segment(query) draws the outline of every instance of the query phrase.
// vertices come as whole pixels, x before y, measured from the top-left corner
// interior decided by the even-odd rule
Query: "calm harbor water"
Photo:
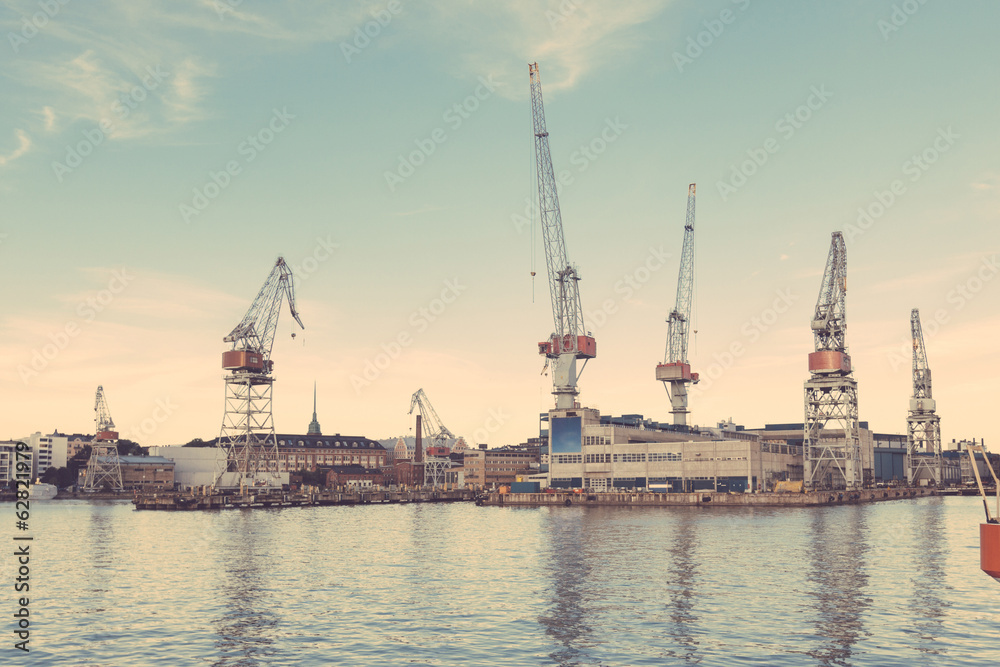
[[[1000,663],[1000,586],[978,569],[978,528],[983,508],[977,498],[932,498],[861,506],[825,508],[479,508],[471,504],[339,507],[185,513],[137,512],[122,502],[55,501],[32,504],[31,653],[16,662],[35,665],[602,665],[994,665]]]

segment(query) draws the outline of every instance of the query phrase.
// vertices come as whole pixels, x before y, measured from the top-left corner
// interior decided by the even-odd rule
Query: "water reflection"
[[[219,519],[232,519],[232,523],[220,535],[221,542],[215,551],[220,560],[213,569],[221,574],[221,593],[224,615],[213,622],[218,638],[215,643],[220,655],[213,667],[253,667],[268,663],[275,656],[274,637],[279,618],[269,610],[266,582],[272,574],[267,566],[271,544],[263,519],[264,510],[234,510]]]
[[[944,518],[944,503],[942,498],[932,498],[912,506],[910,534],[918,540],[912,551],[919,555],[912,568],[913,598],[909,607],[915,611],[913,627],[919,639],[917,649],[929,663],[940,664],[940,660],[947,654],[946,644],[938,639],[943,633],[943,621],[951,604],[943,598],[953,590],[947,583],[944,567],[949,551],[944,540],[945,525]],[[929,656],[940,656],[933,659]]]
[[[696,596],[694,586],[698,573],[698,565],[695,555],[697,544],[697,532],[694,520],[690,512],[682,512],[674,533],[673,543],[669,550],[671,560],[667,575],[670,602],[668,608],[670,623],[666,632],[680,647],[679,651],[668,651],[667,655],[690,664],[698,664],[701,660],[697,652],[699,643],[692,633],[697,624],[698,618],[694,612],[694,603]]]
[[[89,519],[89,528],[85,533],[89,540],[87,552],[91,562],[91,573],[88,578],[87,599],[95,606],[87,610],[87,614],[104,612],[109,590],[114,586],[112,570],[116,553],[120,550],[113,516],[114,504],[99,501],[95,503]]]
[[[584,511],[556,509],[550,512],[547,529],[550,540],[549,552],[546,557],[552,584],[552,598],[547,613],[538,619],[546,634],[559,643],[560,647],[548,655],[554,662],[562,667],[576,666],[588,658],[589,639],[593,631],[587,623],[587,598],[586,583],[591,570],[585,552]]]
[[[811,525],[810,568],[809,579],[814,587],[810,594],[814,599],[818,618],[813,622],[821,644],[808,653],[824,667],[835,665],[841,667],[848,666],[859,638],[866,635],[862,616],[872,601],[865,594],[868,581],[865,558],[868,548],[866,541],[866,507],[856,505],[837,508],[815,508]]]

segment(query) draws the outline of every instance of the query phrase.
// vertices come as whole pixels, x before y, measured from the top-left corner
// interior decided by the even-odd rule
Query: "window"
[[[563,454],[559,455],[554,455],[555,463],[560,464],[577,464],[582,463],[582,455],[578,454]]]
[[[611,463],[611,455],[607,453],[602,454],[589,454],[585,455],[585,463]]]
[[[614,454],[614,463],[642,462],[646,461],[646,453],[633,452],[635,453],[628,453]]]
[[[648,462],[658,462],[681,461],[682,458],[680,453],[666,452],[650,452],[648,455]]]

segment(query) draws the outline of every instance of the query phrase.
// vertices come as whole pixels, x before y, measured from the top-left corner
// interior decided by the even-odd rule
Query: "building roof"
[[[328,469],[337,474],[380,474],[379,469],[369,469],[357,464],[352,464],[350,465],[337,465],[328,467],[324,466],[321,469]]]
[[[287,434],[277,434],[278,447],[299,447],[317,449],[336,448],[384,450],[383,446],[377,442],[362,436],[343,436],[338,433],[333,435]]]
[[[120,455],[119,457],[120,463],[133,465],[142,464],[155,464],[159,465],[166,464],[175,465],[174,461],[161,456],[148,456],[126,455]],[[109,459],[112,457],[97,457],[103,459]]]

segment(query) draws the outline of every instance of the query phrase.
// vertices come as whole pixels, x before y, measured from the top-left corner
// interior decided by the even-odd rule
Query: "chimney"
[[[419,413],[416,417],[416,429],[414,463],[420,463],[423,461],[422,440],[422,435],[421,431],[422,423],[421,416]]]

